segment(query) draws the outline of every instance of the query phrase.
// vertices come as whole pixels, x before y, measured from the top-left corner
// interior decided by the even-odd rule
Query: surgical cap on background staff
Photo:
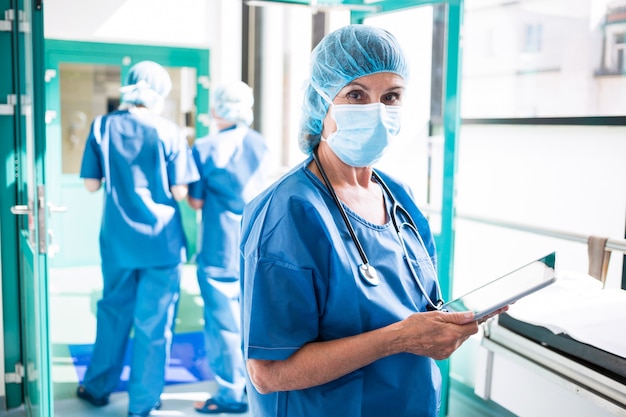
[[[100,250],[102,262],[103,292],[97,306],[97,333],[92,358],[76,396],[96,406],[108,405],[110,394],[117,389],[124,366],[124,357],[131,329],[134,333],[128,392],[129,398],[129,416],[146,416],[161,406],[160,398],[165,382],[165,370],[172,336],[171,332],[183,265],[186,260],[186,240],[178,201],[186,196],[187,184],[198,179],[199,175],[183,132],[172,122],[160,116],[164,101],[173,86],[166,70],[156,62],[142,61],[132,66],[129,71],[119,110],[94,118],[84,151],[80,174],[88,190],[97,191],[104,184],[104,206],[100,236]]]
[[[440,405],[441,376],[434,359],[445,359],[478,329],[472,313],[449,313],[437,311],[442,303],[437,280],[435,242],[425,217],[416,205],[409,188],[402,182],[372,168],[400,129],[402,101],[409,72],[406,59],[395,37],[383,29],[362,25],[349,25],[327,35],[311,53],[311,77],[305,90],[299,146],[309,156],[245,207],[243,219],[241,249],[243,258],[242,293],[243,344],[248,374],[248,394],[251,413],[256,417],[324,417],[437,416]]]

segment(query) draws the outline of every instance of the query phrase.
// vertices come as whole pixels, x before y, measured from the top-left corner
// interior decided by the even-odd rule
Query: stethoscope
[[[441,290],[437,278],[435,281],[438,299],[434,303],[426,291],[413,266],[407,250],[406,245],[401,233],[401,228],[405,226],[411,229],[415,234],[426,254],[428,254],[423,241],[413,220],[409,214],[395,199],[391,191],[376,171],[372,170],[372,177],[382,188],[384,192],[389,198],[392,207],[390,213],[391,220],[403,250],[406,263],[414,280],[428,303],[427,310],[441,310],[443,303]],[[359,266],[359,273],[364,282],[372,286],[377,286],[381,282],[377,271],[369,262],[368,258],[350,222],[346,212],[327,176],[317,156],[317,146],[312,153],[313,159],[321,175],[324,182],[341,214],[342,218],[359,253],[362,262]],[[398,212],[407,220],[401,223],[398,222]],[[429,255],[428,258],[429,262],[434,274],[435,270]]]

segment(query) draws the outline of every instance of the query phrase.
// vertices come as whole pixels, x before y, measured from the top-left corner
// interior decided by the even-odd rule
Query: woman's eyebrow
[[[352,81],[344,86],[340,91],[342,91],[347,88],[351,88],[356,87],[360,88],[366,91],[368,91],[371,89],[367,85],[357,81]],[[394,85],[384,91],[388,92],[398,90],[404,90],[406,86],[402,85]]]

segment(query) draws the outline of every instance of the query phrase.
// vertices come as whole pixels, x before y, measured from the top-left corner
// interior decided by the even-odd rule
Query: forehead
[[[405,80],[398,74],[387,72],[382,72],[364,76],[357,78],[344,86],[342,90],[356,86],[369,89],[379,89],[383,90],[404,88],[405,84]]]

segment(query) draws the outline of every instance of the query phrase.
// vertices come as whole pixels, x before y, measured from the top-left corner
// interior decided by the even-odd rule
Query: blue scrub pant
[[[97,306],[97,333],[92,359],[86,372],[83,384],[88,392],[97,397],[107,396],[116,389],[120,381],[124,358],[130,332],[134,324],[134,337],[128,393],[129,397],[129,412],[139,414],[147,412],[158,403],[165,383],[165,372],[170,353],[175,306],[179,294],[182,264],[158,268],[134,269],[121,268],[103,263],[103,295]]]
[[[205,342],[208,364],[216,378],[218,389],[213,398],[222,404],[244,403],[245,375],[240,327],[240,306],[239,302],[240,286],[238,278],[217,278],[209,276],[198,264],[197,273],[199,286],[204,304]]]

